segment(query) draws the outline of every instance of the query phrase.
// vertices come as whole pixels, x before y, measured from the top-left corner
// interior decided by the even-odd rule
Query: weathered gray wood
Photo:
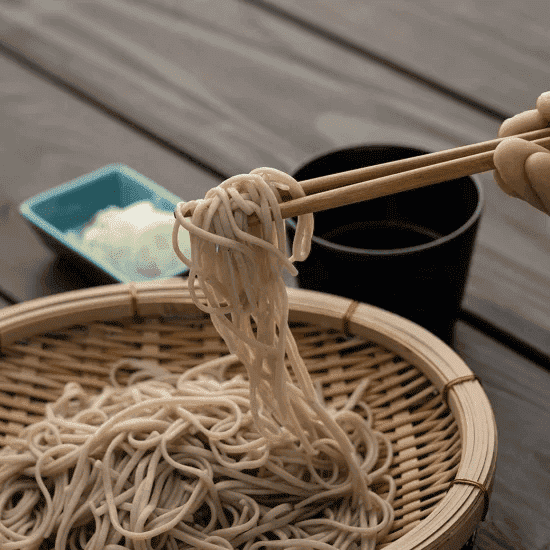
[[[550,218],[518,199],[508,197],[496,186],[490,173],[479,176],[483,184],[486,197],[484,214],[481,221],[463,306],[501,329],[514,335],[550,357]]]
[[[495,548],[534,549],[544,548],[550,539],[550,506],[549,502],[550,472],[550,377],[546,371],[519,356],[500,344],[459,322],[456,334],[456,349],[475,374],[480,376],[494,412],[499,434],[499,442],[496,475],[488,514],[485,523],[481,525],[477,543],[478,548],[487,550]]]
[[[175,3],[138,0],[59,1],[3,0],[0,4],[0,33],[4,40],[44,66],[202,158],[232,174],[264,165],[291,170],[312,156],[335,147],[364,142],[402,142],[440,146],[476,141],[492,136],[497,127],[478,123],[478,115],[381,68],[369,63],[254,8],[234,0]]]
[[[56,73],[172,141],[199,158],[203,158],[226,174],[239,173],[264,164],[291,171],[308,159],[331,149],[359,143],[399,143],[436,149],[488,139],[496,135],[498,123],[367,60],[250,5],[230,0],[177,3],[170,0],[16,1],[0,2],[0,32],[4,40]],[[505,195],[486,177],[487,207],[481,230],[466,301],[467,306],[513,333],[518,325],[498,313],[499,306],[523,321],[523,336],[538,349],[549,349],[543,336],[550,321],[549,301],[539,299],[549,291],[550,265],[546,251],[545,216]],[[338,3],[344,13],[349,5],[352,14],[353,2]],[[419,26],[413,33],[426,33],[426,27]],[[455,58],[464,54],[457,50]]]
[[[550,48],[550,37],[546,26],[550,13],[548,3],[543,0],[524,0],[443,2],[435,0],[395,1],[378,0],[374,1],[350,0],[335,2],[331,0],[269,0],[268,4],[274,5],[332,32],[365,49],[395,62],[505,113],[513,114],[532,108],[539,94],[548,90],[548,52]]]
[[[55,255],[45,247],[36,235],[22,220],[17,209],[17,205],[7,198],[1,201],[0,212],[0,253],[2,260],[0,264],[0,288],[11,300],[20,301],[53,293],[56,286],[62,285],[62,291],[66,284],[72,281],[67,277],[62,278],[49,276],[53,269],[55,273]],[[69,283],[68,288],[72,288]]]
[[[18,212],[18,205],[28,198],[51,187],[73,179],[110,163],[119,162],[126,164],[185,199],[205,192],[220,181],[129,129],[7,59],[0,57],[0,221],[0,289],[14,299],[19,301],[90,285],[76,267],[57,259],[28,226]]]
[[[200,172],[192,173],[181,160],[153,147],[147,142],[7,61],[0,59],[0,73],[2,77],[2,149],[3,165],[2,188],[17,201],[45,188],[115,160],[125,162],[177,192],[174,182],[191,178],[200,187],[206,189],[213,184],[210,179],[202,180]],[[490,512],[486,524],[482,526],[478,540],[478,548],[540,548],[548,538],[548,513],[545,489],[548,485],[548,470],[543,467],[548,461],[548,378],[546,373],[466,327],[459,326],[457,342],[459,351],[474,371],[481,375],[494,408],[500,430],[500,459]],[[28,263],[17,276],[34,282],[51,272],[52,257],[38,253],[27,256]],[[3,261],[21,249],[22,258],[25,250],[19,247],[33,241],[32,233],[25,234],[21,225],[11,234],[14,240],[9,250],[0,251]],[[0,207],[6,227],[16,227],[14,205]],[[23,288],[31,296],[45,291]],[[38,264],[39,272],[25,271]],[[66,275],[71,273],[66,267],[59,268]],[[4,283],[6,273],[1,272],[0,279]],[[50,279],[59,282],[59,278],[49,275]]]

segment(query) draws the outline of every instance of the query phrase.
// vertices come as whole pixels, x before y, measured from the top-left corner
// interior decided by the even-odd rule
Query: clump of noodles
[[[112,386],[93,396],[74,383],[67,384],[63,394],[54,404],[47,404],[45,419],[26,428],[15,441],[0,451],[0,547],[4,550],[124,550],[257,549],[270,547],[339,550],[373,549],[376,535],[390,530],[390,506],[382,506],[382,518],[350,505],[351,475],[341,467],[330,441],[318,440],[315,447],[321,451],[316,457],[298,452],[296,439],[274,445],[258,433],[253,418],[249,383],[244,376],[231,370],[239,361],[233,354],[195,366],[178,376],[159,367],[135,360],[122,360],[113,367]],[[381,503],[394,500],[395,482],[387,473],[392,459],[391,444],[376,445],[382,435],[371,430],[370,420],[361,428],[347,423],[347,435],[355,446],[364,450],[364,464],[369,467],[371,479],[388,488],[385,498],[375,496]],[[333,416],[345,419],[361,401],[369,383],[367,378]],[[117,383],[117,369],[138,369],[125,385]]]
[[[296,274],[292,261],[304,259],[308,255],[313,231],[313,216],[299,216],[292,257],[287,258],[285,225],[280,212],[281,191],[295,198],[304,195],[303,189],[291,176],[272,168],[259,168],[250,173],[232,177],[208,192],[203,200],[177,204],[175,212],[176,221],[173,233],[173,242],[176,253],[189,268],[189,288],[196,305],[210,315],[213,323],[231,351],[246,367],[250,382],[251,410],[259,432],[274,446],[295,437],[300,441],[300,452],[309,457],[319,456],[319,442],[332,447],[330,452],[351,473],[349,489],[354,503],[367,518],[359,527],[376,526],[381,533],[393,519],[393,510],[389,502],[375,497],[368,487],[367,480],[371,463],[362,463],[342,425],[353,425],[356,430],[365,430],[364,418],[350,411],[339,417],[330,413],[319,400],[306,367],[298,352],[297,346],[288,325],[288,299],[283,277],[283,269]],[[180,225],[190,233],[191,258],[187,258],[179,249],[178,234]],[[196,291],[196,283],[202,289],[206,302],[201,301]],[[371,443],[377,447],[377,437],[370,437]],[[292,370],[286,366],[285,356]]]
[[[210,314],[213,324],[226,342],[230,351],[238,356],[247,368],[253,393],[251,397],[258,414],[257,420],[260,431],[273,437],[283,437],[280,429],[282,421],[296,435],[301,433],[298,420],[289,402],[291,397],[285,389],[290,381],[283,365],[287,345],[292,343],[292,336],[288,334],[288,310],[287,295],[282,275],[285,268],[294,276],[297,272],[291,261],[303,259],[308,256],[313,227],[312,214],[298,220],[296,238],[293,245],[294,256],[287,259],[284,221],[280,215],[279,201],[281,189],[296,197],[301,189],[295,180],[282,172],[266,168],[254,170],[251,174],[234,176],[208,192],[204,200],[181,203],[176,208],[175,240],[174,247],[179,257],[190,268],[189,287],[194,301],[204,311]],[[185,257],[178,247],[176,227],[180,224],[190,232],[192,260]],[[197,282],[206,296],[206,305],[200,301],[194,289]],[[305,378],[301,385],[313,399],[313,390]],[[249,226],[248,217],[254,213],[260,222]],[[186,218],[186,212],[194,208],[191,219]],[[302,442],[311,451],[306,439]]]
[[[312,231],[311,219],[299,220],[293,258],[286,258],[284,227],[278,205],[282,191],[298,197],[302,189],[292,178],[275,170],[259,169],[249,175],[233,177],[196,204],[192,218],[184,218],[189,205],[177,205],[174,244],[180,224],[190,230],[192,251],[191,272],[190,290],[198,306],[207,311],[233,353],[219,359],[204,362],[176,376],[157,365],[128,358],[113,366],[111,383],[100,395],[89,394],[76,384],[68,384],[59,400],[46,406],[45,419],[30,426],[0,451],[0,547],[4,550],[158,550],[223,549],[256,550],[267,548],[337,550],[370,550],[391,529],[396,483],[388,472],[393,459],[391,441],[373,428],[373,418],[364,397],[370,382],[368,374],[339,409],[326,405],[314,386],[289,328],[286,289],[282,281],[283,268],[295,273],[292,261],[306,256]],[[118,373],[121,368],[136,370],[125,385],[118,382]],[[260,222],[248,227],[248,216],[254,213]],[[205,300],[196,292],[195,281],[203,288]],[[244,363],[246,376],[238,369]]]

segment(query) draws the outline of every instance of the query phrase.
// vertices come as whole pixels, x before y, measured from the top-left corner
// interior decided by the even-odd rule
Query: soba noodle
[[[212,321],[226,342],[231,354],[199,364],[177,376],[156,365],[134,359],[123,360],[113,366],[111,385],[98,395],[89,394],[72,382],[55,403],[47,405],[45,419],[24,429],[20,436],[0,451],[0,547],[4,550],[93,550],[259,549],[268,548],[336,550],[370,550],[391,529],[396,484],[388,472],[393,458],[390,440],[374,429],[372,416],[363,398],[370,380],[364,379],[339,409],[327,405],[314,386],[289,328],[287,292],[282,279],[283,268],[295,273],[292,261],[307,256],[312,229],[312,218],[299,219],[293,257],[287,258],[284,226],[278,206],[281,190],[298,197],[302,189],[291,177],[272,169],[258,169],[247,175],[233,177],[208,193],[204,201],[177,205],[174,243],[178,256],[190,266],[190,291],[196,304],[211,315]],[[176,244],[180,224],[191,233],[191,260],[182,255]],[[135,371],[124,385],[118,382],[120,369]],[[260,223],[248,226],[248,217],[255,213]],[[185,216],[191,205],[195,211],[189,220]],[[200,285],[206,301],[197,293],[196,282]]]
[[[238,357],[246,367],[250,379],[252,412],[259,432],[270,441],[286,440],[290,433],[300,441],[300,451],[311,457],[318,454],[315,443],[332,439],[351,475],[354,505],[371,514],[372,523],[376,523],[372,493],[366,483],[368,468],[360,464],[355,450],[336,418],[328,412],[319,400],[288,325],[288,301],[282,270],[297,273],[291,262],[308,257],[313,229],[313,218],[311,214],[299,218],[291,258],[286,256],[286,234],[279,206],[282,190],[295,198],[304,194],[300,185],[290,176],[276,169],[260,168],[249,173],[233,177],[208,192],[204,200],[178,204],[175,213],[177,222],[173,232],[174,249],[180,258],[190,269],[189,279],[192,296],[198,307],[210,314],[213,323],[226,342],[230,351]],[[180,225],[189,231],[191,242],[192,258],[187,258],[179,251],[178,234]],[[345,420],[359,426],[364,420],[351,412]],[[195,291],[195,283],[199,283],[207,302],[202,304]],[[297,382],[293,383],[285,362],[285,353]],[[377,512],[387,511],[390,517],[393,512],[387,502]],[[249,224],[251,214],[259,218],[259,224]],[[380,530],[388,526],[382,522]],[[186,217],[193,210],[192,217]]]
[[[68,384],[61,399],[47,407],[46,419],[27,428],[18,439],[0,453],[0,541],[4,550],[48,548],[67,549],[200,549],[240,548],[251,550],[274,546],[289,548],[355,549],[366,536],[373,540],[381,525],[389,525],[390,513],[382,498],[375,496],[383,512],[382,522],[367,528],[369,514],[351,505],[351,478],[330,441],[321,440],[316,443],[317,457],[299,452],[296,437],[275,444],[258,434],[251,409],[250,390],[247,378],[227,372],[239,361],[233,354],[192,367],[180,376],[132,360],[120,362],[113,371],[113,385],[97,396],[90,395],[75,383]],[[378,464],[369,476],[388,486],[388,500],[394,499],[395,483],[386,473],[392,458],[391,447],[366,424],[361,427],[349,424],[347,435],[356,447],[365,450],[364,463]],[[335,415],[345,420],[367,387],[365,383]],[[116,369],[130,367],[139,369],[123,387],[116,382]]]

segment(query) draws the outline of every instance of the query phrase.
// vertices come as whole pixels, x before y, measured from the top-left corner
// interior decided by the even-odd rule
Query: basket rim
[[[451,387],[446,399],[457,422],[462,442],[462,454],[456,478],[466,482],[453,484],[432,512],[410,531],[384,548],[388,550],[401,549],[426,549],[462,547],[483,518],[496,467],[497,445],[497,429],[490,402],[478,380],[469,379]],[[112,320],[125,317],[159,315],[159,306],[166,315],[174,305],[190,306],[192,302],[186,279],[177,278],[141,283],[116,284],[66,292],[6,307],[0,310],[0,354],[4,346],[34,335],[97,320]],[[472,371],[454,350],[430,332],[409,320],[374,306],[333,295],[301,289],[288,288],[288,297],[291,320],[309,322],[351,333],[375,341],[400,355],[420,369],[440,393],[452,381],[462,377],[473,377]]]

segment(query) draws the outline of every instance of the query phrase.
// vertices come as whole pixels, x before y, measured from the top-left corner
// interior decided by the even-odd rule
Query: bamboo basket
[[[387,434],[392,440],[394,459],[391,472],[397,483],[394,526],[377,547],[388,549],[462,549],[486,513],[496,465],[497,435],[492,408],[477,378],[466,365],[446,344],[414,323],[380,309],[339,297],[303,290],[289,289],[291,325],[302,355],[314,379],[320,381],[326,398],[337,406],[366,374],[376,373],[375,382],[365,397],[374,413],[375,428]],[[45,403],[57,399],[66,383],[74,380],[93,393],[108,383],[109,364],[121,358],[153,359],[169,370],[176,370],[171,364],[177,361],[180,369],[228,352],[208,318],[192,304],[186,281],[178,278],[160,282],[103,286],[30,301],[0,310],[0,446],[5,445],[21,428],[41,418]]]

